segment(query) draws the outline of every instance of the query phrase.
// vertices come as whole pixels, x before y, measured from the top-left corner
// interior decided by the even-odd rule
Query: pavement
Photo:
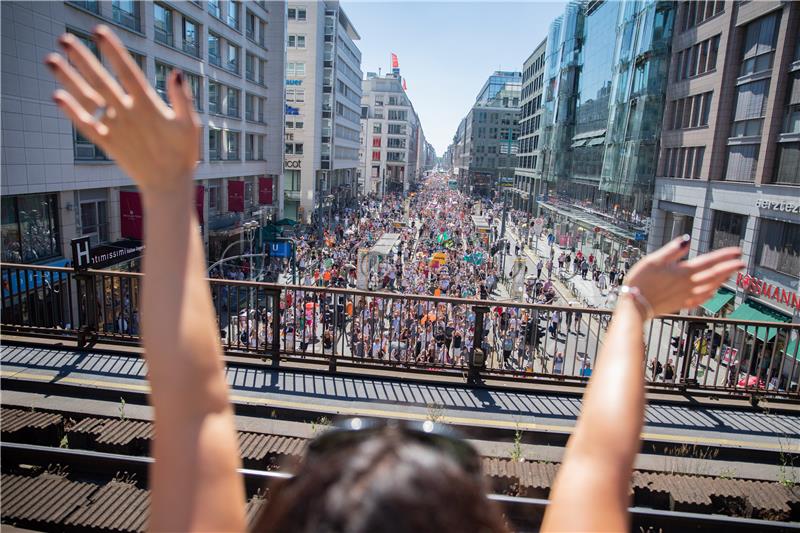
[[[471,388],[461,385],[413,382],[397,378],[308,373],[295,369],[229,365],[225,368],[233,403],[263,408],[265,413],[274,408],[317,413],[321,416],[367,416],[416,420],[436,419],[454,425],[482,428],[568,434],[574,426],[581,409],[581,399],[577,396],[496,389]],[[800,418],[793,415],[714,407],[651,403],[646,410],[643,438],[652,441],[703,446],[717,446],[777,452],[800,452]],[[77,352],[56,347],[0,346],[0,375],[7,385],[15,381],[70,385],[74,387],[149,394],[145,365],[141,358],[93,351]]]

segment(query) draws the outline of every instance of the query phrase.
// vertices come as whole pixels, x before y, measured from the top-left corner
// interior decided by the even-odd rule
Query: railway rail
[[[152,425],[149,421],[61,412],[3,407],[0,411],[0,430],[3,442],[2,455],[4,476],[16,476],[4,479],[4,502],[9,494],[35,490],[39,483],[21,478],[43,476],[52,484],[55,476],[61,475],[75,483],[92,482],[108,492],[113,488],[126,494],[126,498],[141,498],[147,487],[147,472]],[[800,525],[792,522],[800,521],[800,492],[785,484],[704,476],[635,471],[631,486],[634,502],[642,519],[673,520],[680,522],[681,513],[688,513],[686,517],[717,515],[769,523],[768,532],[779,523],[788,530]],[[558,468],[556,463],[514,460],[510,458],[483,457],[483,466],[488,482],[496,496],[529,517],[517,525],[527,528],[544,506]],[[242,472],[250,498],[261,498],[265,482],[291,468],[303,452],[308,439],[240,430],[239,443],[243,466]],[[3,518],[11,520],[25,518],[14,514],[12,505],[8,514],[3,509]],[[85,485],[69,485],[71,492],[85,490]],[[746,525],[733,531],[754,531]],[[714,517],[708,524],[719,524]],[[21,465],[39,465],[32,469]],[[110,483],[116,484],[109,488],[102,488]],[[68,467],[66,477],[62,467]]]

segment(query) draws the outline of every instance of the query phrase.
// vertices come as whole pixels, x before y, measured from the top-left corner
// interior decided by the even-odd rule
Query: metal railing
[[[339,366],[384,369],[463,377],[474,383],[487,379],[515,382],[532,381],[581,386],[587,382],[602,346],[611,312],[594,308],[397,294],[389,283],[379,292],[323,286],[305,286],[218,279],[209,280],[223,346],[227,352],[280,361],[318,362],[334,370]],[[799,349],[800,324],[746,321],[669,314],[652,320],[645,330],[645,374],[649,387],[661,389],[718,391],[798,399]],[[139,343],[139,311],[142,274],[100,270],[75,271],[65,268],[2,264],[2,333],[48,335],[77,339],[79,346],[94,342]],[[236,272],[226,270],[228,277],[250,277],[246,267],[236,267]]]

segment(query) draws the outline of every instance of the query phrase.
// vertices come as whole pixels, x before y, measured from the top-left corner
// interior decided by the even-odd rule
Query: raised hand
[[[124,46],[108,27],[101,25],[95,29],[94,35],[102,55],[108,59],[116,75],[116,79],[74,35],[64,34],[58,40],[69,62],[59,54],[49,54],[45,61],[63,88],[54,92],[53,99],[71,120],[79,132],[106,152],[137,184],[144,194],[159,191],[184,190],[189,183],[198,158],[200,123],[192,105],[191,93],[184,76],[173,70],[166,84],[171,107],[166,105],[149,83]]]
[[[671,241],[658,250],[646,256],[633,267],[626,278],[626,284],[637,288],[652,307],[653,312],[657,315],[694,307],[709,299],[726,279],[733,273],[745,267],[741,259],[741,249],[734,247],[723,248],[685,261],[680,261],[688,253],[690,238],[687,234]]]

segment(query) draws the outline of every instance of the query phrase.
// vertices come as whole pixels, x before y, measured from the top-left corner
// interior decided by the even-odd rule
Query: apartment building
[[[170,70],[181,69],[190,83],[203,127],[200,156],[195,177],[198,214],[208,253],[213,259],[232,243],[242,240],[242,224],[251,220],[262,224],[280,212],[279,195],[283,148],[283,91],[285,6],[283,2],[241,2],[235,1],[179,2],[87,1],[2,2],[2,186],[2,257],[3,261],[59,265],[71,261],[70,243],[73,238],[87,236],[97,257],[112,251],[122,261],[113,267],[136,269],[142,235],[142,210],[138,192],[130,179],[101,150],[77,133],[50,99],[57,85],[42,62],[46,54],[57,49],[57,37],[67,31],[78,37],[100,57],[90,34],[98,23],[108,24],[120,37],[157,91],[165,98],[165,81]]]
[[[512,206],[516,209],[523,210],[531,214],[536,214],[536,200],[541,192],[542,169],[544,164],[542,150],[544,146],[543,133],[543,120],[544,77],[546,54],[546,38],[535,49],[523,65],[520,107],[517,164],[514,175]]]
[[[361,53],[355,43],[360,37],[338,2],[332,1],[289,2],[287,6],[286,67],[285,145],[284,168],[285,179],[284,212],[288,218],[308,223],[316,213],[323,213],[333,205],[344,205],[356,199],[358,185],[356,172],[359,166],[361,87]]]
[[[771,321],[800,321],[800,58],[800,4],[793,2],[707,2],[680,2],[677,7],[670,74],[652,214],[653,226],[648,247],[651,251],[675,235],[690,233],[692,255],[729,245],[742,246],[747,271],[730,279],[712,300],[703,305],[704,314]],[[754,338],[747,336],[745,350],[767,346],[797,359],[797,339],[773,339],[775,332],[764,329]]]
[[[476,98],[475,102],[457,131],[459,164],[458,169],[458,180],[463,183],[463,190],[472,195],[488,197],[494,195],[498,187],[511,187],[514,182],[519,127],[518,123],[522,77],[522,73],[514,71],[495,71],[487,80]]]
[[[382,195],[388,193],[396,193],[407,194],[422,175],[427,164],[426,142],[420,121],[402,85],[402,79],[399,74],[388,74],[383,77],[370,72],[362,83],[361,111],[363,136],[362,157],[362,169],[363,193]]]

